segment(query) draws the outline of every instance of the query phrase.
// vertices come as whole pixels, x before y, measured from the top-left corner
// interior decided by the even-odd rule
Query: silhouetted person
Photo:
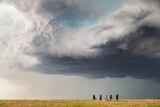
[[[109,100],[108,99],[106,94],[105,100]]]
[[[93,95],[93,100],[96,100],[96,98],[94,94]]]
[[[110,100],[112,100],[112,95],[110,95]]]
[[[100,100],[102,100],[102,95],[100,95]]]
[[[117,101],[119,99],[119,95],[117,93],[116,98]]]

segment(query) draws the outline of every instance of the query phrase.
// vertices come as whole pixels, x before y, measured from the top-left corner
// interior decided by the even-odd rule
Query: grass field
[[[115,100],[111,101],[104,101],[106,100],[101,101],[83,100],[0,100],[0,107],[160,107],[160,100],[125,100],[113,101]]]

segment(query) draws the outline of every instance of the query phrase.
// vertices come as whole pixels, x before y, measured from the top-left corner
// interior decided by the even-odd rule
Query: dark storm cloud
[[[122,78],[128,76],[141,79],[153,79],[159,81],[160,77],[160,36],[160,23],[159,21],[160,17],[159,12],[160,14],[159,8],[154,4],[159,1],[144,1],[142,5],[138,6],[125,6],[120,8],[116,11],[107,15],[106,8],[94,8],[105,1],[94,0],[90,5],[90,1],[68,0],[65,1],[61,0],[35,0],[33,4],[32,1],[27,2],[17,0],[17,2],[10,3],[18,7],[19,11],[20,10],[32,21],[34,28],[29,34],[24,34],[25,39],[17,38],[23,42],[18,45],[16,44],[14,48],[18,50],[17,54],[21,53],[22,54],[20,58],[16,54],[16,57],[18,64],[16,63],[20,68],[30,69],[47,74],[77,75],[84,76],[90,78],[102,78],[109,77]],[[78,21],[87,22],[84,20],[89,20],[93,17],[97,19],[94,23],[89,23],[89,26],[80,26],[82,27],[69,26],[70,20]],[[25,63],[23,61],[19,61],[19,58],[24,59],[22,55],[31,56],[28,59],[36,58],[39,62],[31,66],[27,67],[24,67]],[[152,7],[151,9],[147,2],[152,2]],[[53,24],[53,22],[58,20],[58,26]],[[96,17],[101,16],[101,19]],[[68,21],[68,23],[63,23],[63,21],[66,22]],[[33,60],[29,61],[32,62]]]
[[[158,58],[148,57],[147,58],[148,54],[153,54],[159,51],[160,40],[159,35],[160,30],[156,28],[152,27],[142,26],[144,27],[139,28],[136,32],[130,35],[129,36],[117,41],[113,40],[109,43],[100,47],[94,47],[102,50],[101,56],[94,58],[76,58],[67,57],[59,58],[55,58],[51,56],[45,57],[42,62],[46,62],[41,65],[36,66],[35,68],[40,68],[39,71],[40,71],[47,74],[58,74],[75,75],[79,75],[84,76],[90,78],[103,78],[107,77],[116,78],[123,78],[127,76],[129,76],[140,79],[154,79],[154,80],[159,82],[160,76],[160,71],[159,73],[160,67],[160,59]],[[120,47],[120,46],[125,44],[125,48]],[[130,36],[133,35],[135,36]],[[152,44],[149,43],[151,42]],[[142,47],[140,46],[143,45]],[[109,49],[109,54],[108,52]]]
[[[160,61],[159,57],[160,47],[160,36],[159,38],[160,32],[160,28],[157,27],[152,25],[153,23],[144,21],[151,15],[153,15],[153,11],[147,10],[148,11],[142,10],[138,13],[138,15],[131,12],[131,13],[127,11],[121,11],[112,18],[117,21],[121,21],[126,20],[124,22],[128,20],[133,20],[134,23],[130,23],[128,24],[133,24],[128,27],[134,29],[134,26],[136,26],[136,30],[132,30],[120,38],[119,39],[115,38],[114,40],[114,38],[104,44],[99,45],[91,47],[94,49],[101,50],[101,52],[98,57],[88,58],[81,58],[65,57],[57,58],[59,57],[47,56],[41,56],[42,64],[35,67],[35,68],[39,68],[39,72],[40,71],[47,74],[59,74],[74,75],[78,75],[85,76],[89,78],[103,78],[107,77],[122,78],[129,76],[140,79],[154,79],[154,80],[159,82],[160,76],[159,69],[160,71]],[[114,29],[115,24],[112,27],[107,25],[103,25],[105,26],[100,26],[97,30],[98,34],[109,29]],[[137,23],[141,23],[140,25],[136,25]]]

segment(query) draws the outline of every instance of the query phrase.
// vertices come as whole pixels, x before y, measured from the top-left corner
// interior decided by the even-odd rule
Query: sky
[[[92,99],[92,95],[95,94],[98,99],[101,93],[103,97],[107,95],[113,95],[113,99],[117,93],[121,99],[160,99],[160,93],[160,34],[160,4],[159,0],[78,0],[9,0],[0,0],[0,93],[0,99]]]

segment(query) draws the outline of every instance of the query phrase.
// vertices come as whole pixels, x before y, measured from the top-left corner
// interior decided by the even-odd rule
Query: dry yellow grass
[[[0,100],[0,107],[160,107],[160,100],[124,100],[114,101],[116,100],[110,101],[104,101],[106,100],[101,101],[83,100]]]

